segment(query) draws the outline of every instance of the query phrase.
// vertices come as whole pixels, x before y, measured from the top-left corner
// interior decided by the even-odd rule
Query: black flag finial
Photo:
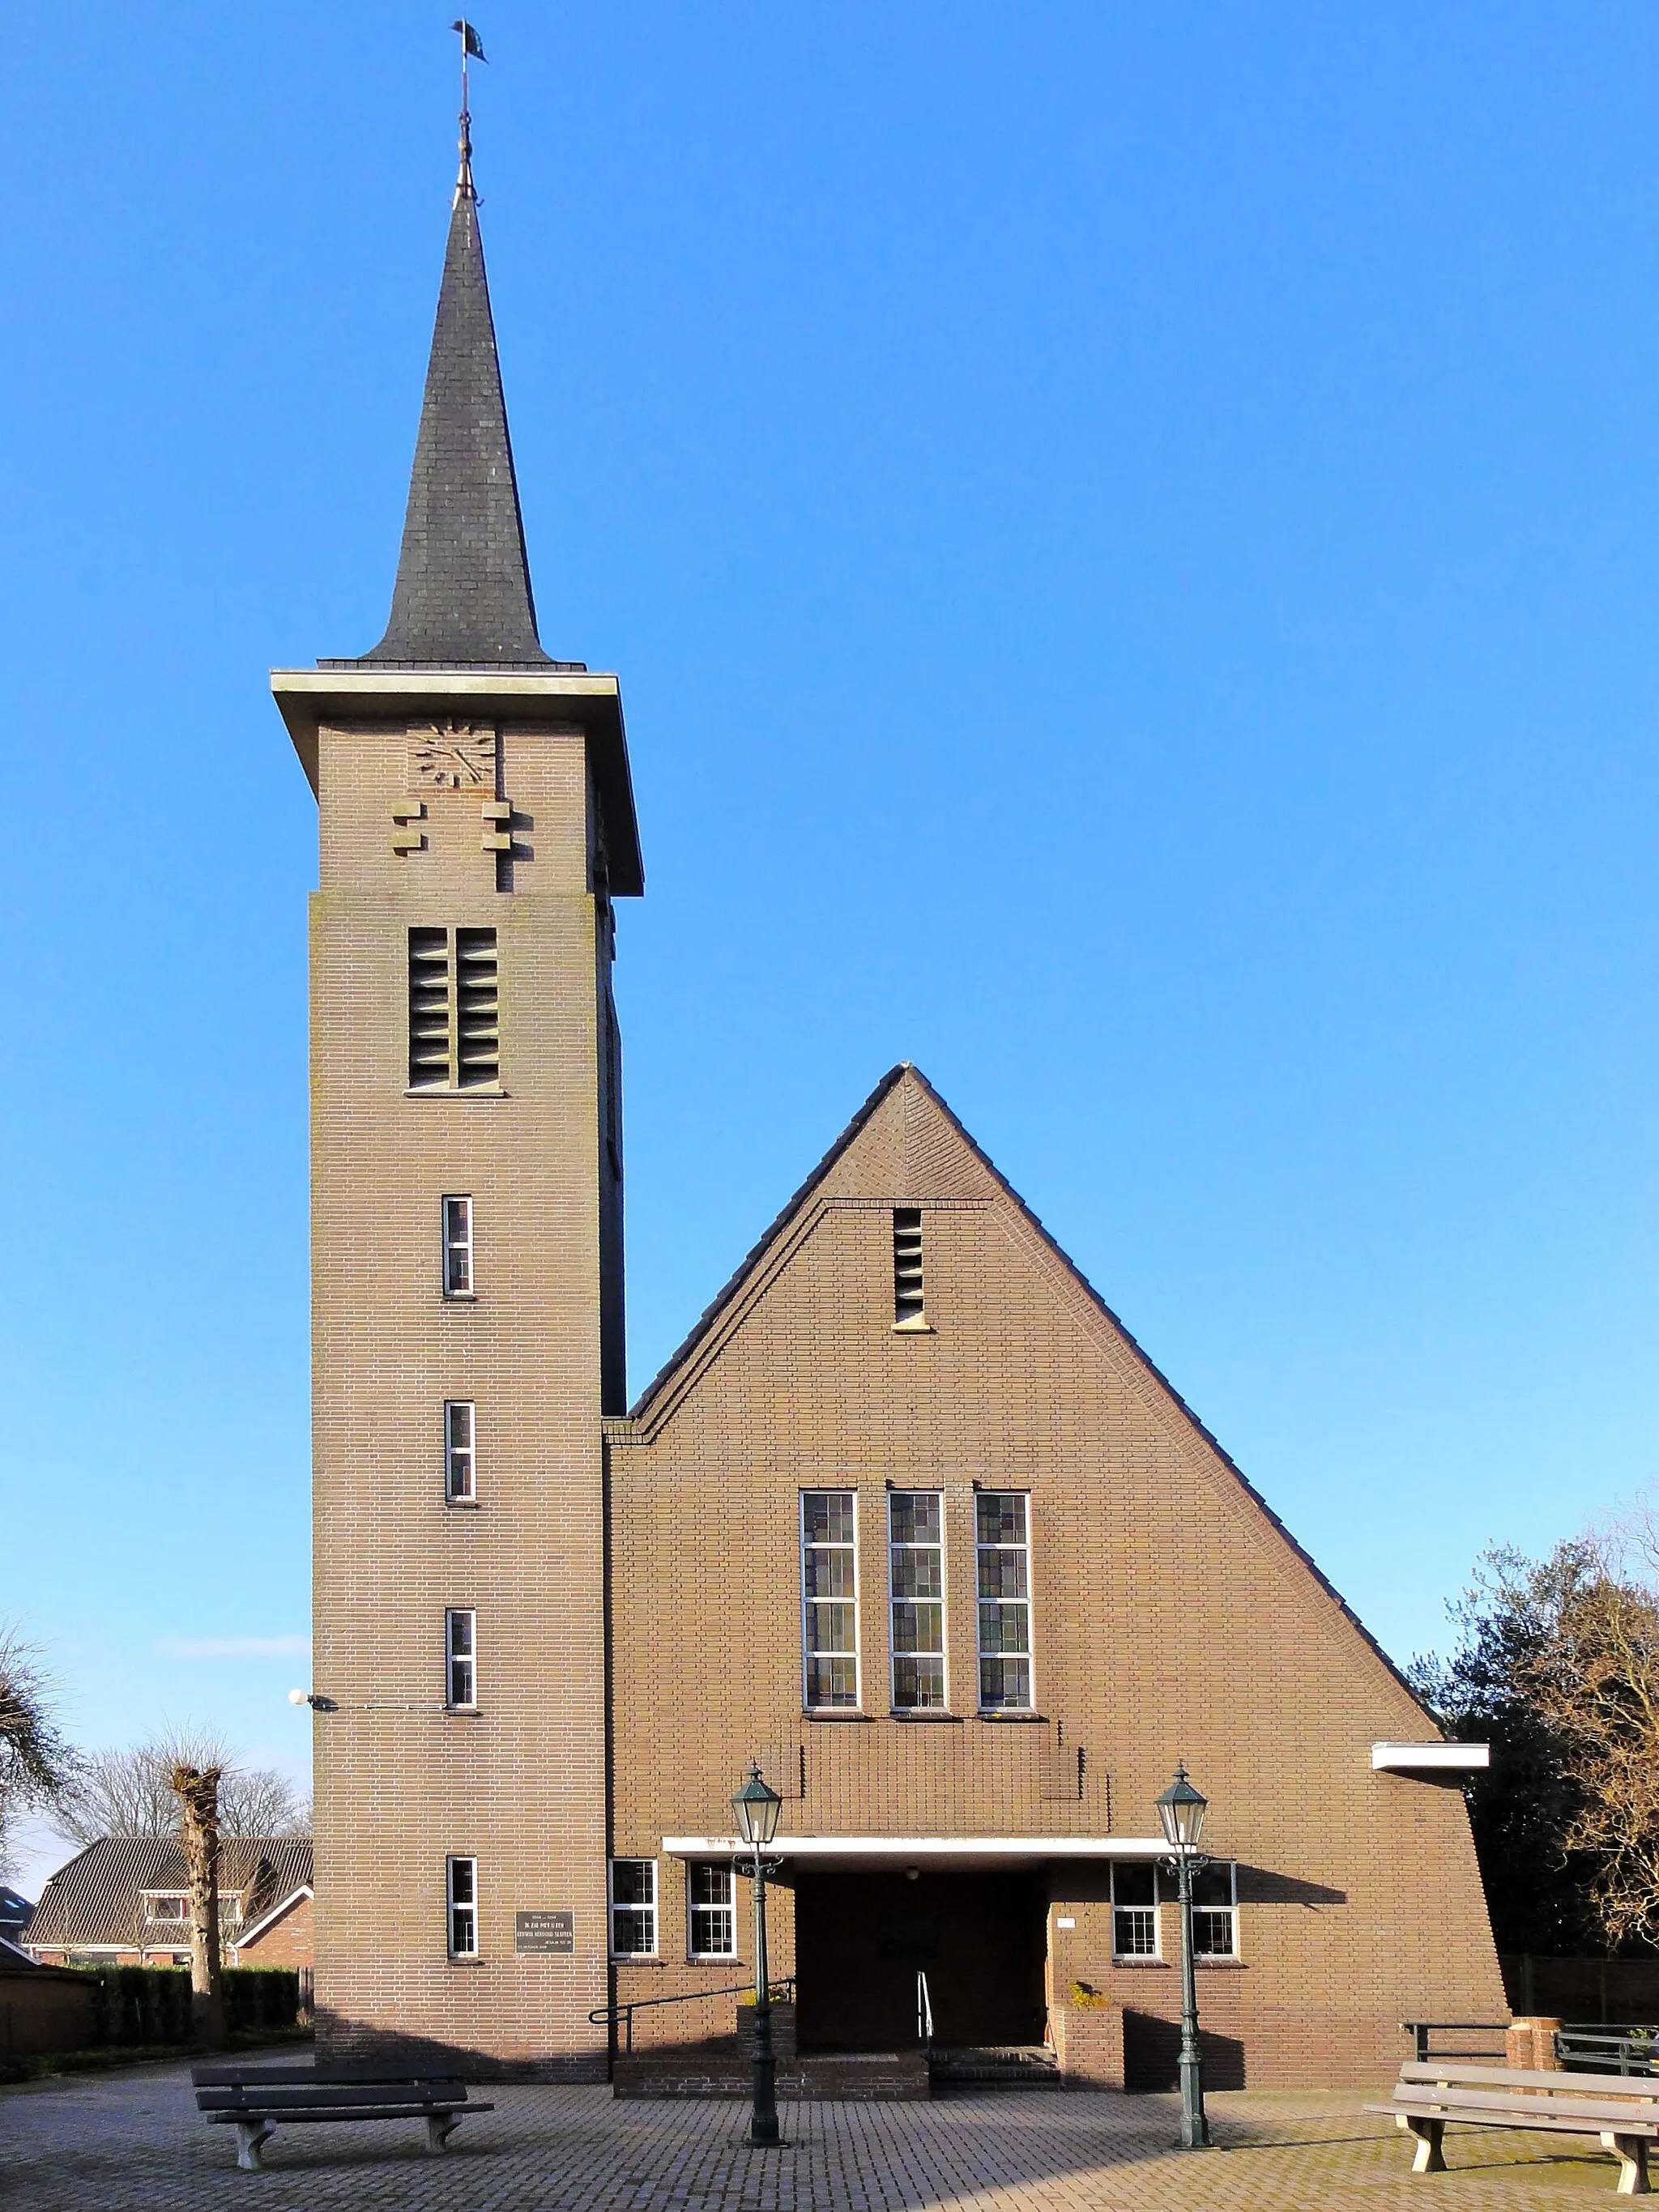
[[[453,21],[451,29],[461,37],[461,104],[459,121],[459,166],[455,194],[457,204],[463,198],[476,199],[471,173],[468,67],[471,58],[485,63],[488,59],[475,27],[464,17]]]

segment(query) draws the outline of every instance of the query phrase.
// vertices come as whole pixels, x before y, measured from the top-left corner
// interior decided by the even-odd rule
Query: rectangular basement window
[[[687,1865],[688,1948],[692,1959],[736,1958],[734,1875],[731,1863],[692,1863]]]
[[[657,1948],[656,1865],[654,1860],[617,1858],[611,1862],[611,1948],[612,1956],[619,1959],[655,1955]]]

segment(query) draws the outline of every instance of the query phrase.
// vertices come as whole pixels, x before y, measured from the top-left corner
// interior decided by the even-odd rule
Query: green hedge
[[[82,1969],[95,1983],[91,2035],[93,2045],[122,2046],[176,2045],[190,2041],[193,2030],[190,1973],[180,1969],[100,1965]],[[299,1975],[293,1968],[228,1968],[222,1972],[227,2027],[234,2033],[293,2027],[299,2010]]]

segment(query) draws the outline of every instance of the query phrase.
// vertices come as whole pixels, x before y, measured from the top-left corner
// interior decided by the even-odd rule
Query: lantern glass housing
[[[1167,1842],[1176,1850],[1195,1849],[1201,1835],[1208,1801],[1189,1781],[1183,1764],[1178,1765],[1174,1782],[1157,1800],[1157,1808]]]
[[[775,1833],[782,1798],[766,1784],[757,1763],[752,1763],[747,1780],[731,1802],[741,1838],[745,1844],[763,1848],[770,1844]]]

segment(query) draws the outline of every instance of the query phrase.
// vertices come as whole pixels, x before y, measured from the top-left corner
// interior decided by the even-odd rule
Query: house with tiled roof
[[[40,1963],[61,1966],[99,1962],[138,1965],[188,1965],[190,1954],[187,1875],[182,1843],[173,1836],[128,1835],[99,1838],[51,1876],[29,1926],[27,1949]],[[228,1838],[221,1844],[219,1872],[222,1945],[227,1965],[310,1967],[312,1964],[313,1849],[310,1838]]]

